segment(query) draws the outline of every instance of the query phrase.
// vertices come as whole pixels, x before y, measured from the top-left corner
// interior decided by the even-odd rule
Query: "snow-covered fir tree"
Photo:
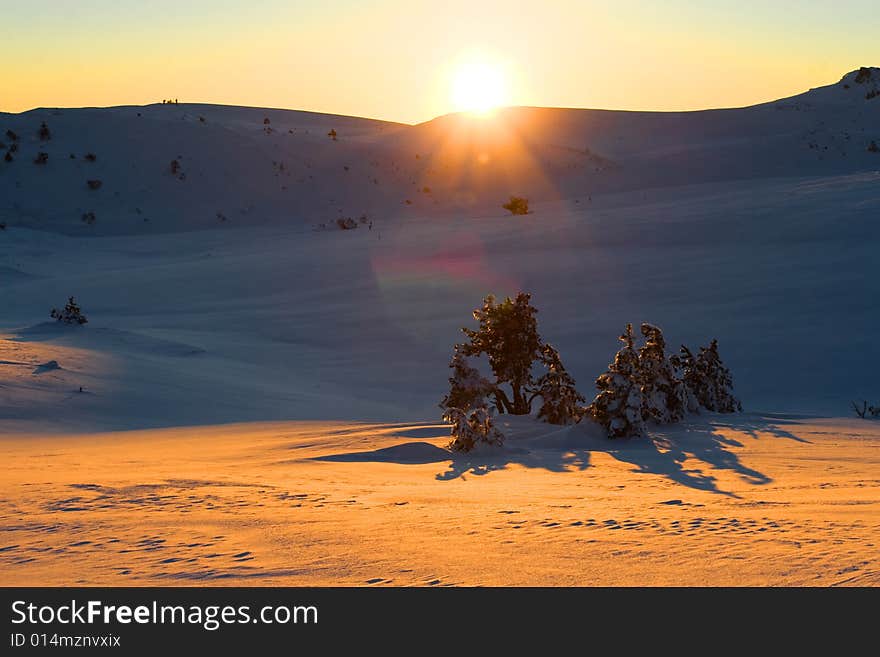
[[[440,409],[456,408],[466,411],[472,408],[485,404],[486,397],[493,391],[494,386],[489,380],[483,377],[477,369],[471,366],[468,358],[461,353],[457,346],[449,365],[454,373],[449,377],[450,389],[440,402]]]
[[[452,440],[447,447],[454,451],[469,452],[480,443],[495,446],[503,445],[504,435],[495,427],[490,409],[484,403],[467,411],[459,408],[448,408],[443,415],[444,421],[451,423],[451,430]]]
[[[599,376],[595,383],[599,392],[588,408],[591,417],[605,428],[610,438],[644,435],[643,399],[639,377],[639,357],[634,345],[633,325],[627,324],[625,332],[619,339],[623,344],[605,373]]]
[[[543,402],[539,410],[538,418],[552,424],[566,425],[579,422],[584,414],[585,410],[584,406],[585,398],[575,389],[575,380],[568,374],[561,361],[558,351],[549,344],[544,344],[542,352],[542,359],[548,371],[537,380],[536,384],[537,390],[535,394],[541,396]]]
[[[75,302],[74,297],[71,296],[64,308],[60,310],[53,308],[50,313],[50,317],[60,322],[67,324],[76,324],[81,325],[89,322],[78,305]]]
[[[681,380],[685,397],[684,400],[684,406],[687,412],[691,413],[695,413],[699,412],[700,404],[695,392],[698,389],[702,386],[703,376],[696,366],[696,360],[693,354],[687,346],[681,345],[679,353],[671,356],[670,361],[676,373],[677,377]]]
[[[641,332],[645,339],[644,344],[638,349],[639,373],[644,403],[643,418],[662,424],[667,424],[681,421],[686,411],[687,395],[684,385],[678,378],[672,365],[665,355],[665,341],[661,328],[644,322],[641,326]]]
[[[732,375],[721,359],[718,350],[717,339],[713,339],[708,347],[701,347],[695,360],[696,368],[701,374],[701,385],[694,391],[701,405],[708,410],[725,413],[742,412],[742,406],[739,400],[734,396]]]
[[[454,374],[449,378],[450,390],[440,402],[440,407],[444,410],[443,420],[450,423],[452,439],[448,448],[457,451],[470,451],[478,443],[500,445],[503,441],[503,435],[494,425],[491,412],[488,406],[487,397],[494,389],[494,385],[480,374],[478,370],[471,366],[467,358],[457,346],[450,364]]]

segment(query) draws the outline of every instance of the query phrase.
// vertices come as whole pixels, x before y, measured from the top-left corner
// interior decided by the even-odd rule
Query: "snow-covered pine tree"
[[[492,392],[494,387],[490,381],[482,376],[477,369],[471,366],[466,356],[462,354],[457,345],[449,366],[453,371],[453,375],[449,377],[450,389],[440,402],[440,408],[445,410],[456,408],[465,411],[481,405],[485,405],[487,396]]]
[[[692,413],[699,413],[700,404],[695,392],[703,385],[703,376],[696,366],[696,360],[693,354],[687,346],[681,345],[679,353],[670,356],[670,361],[675,371],[677,376],[683,384],[684,396],[684,406],[687,412]]]
[[[665,340],[660,328],[644,322],[641,326],[641,332],[645,339],[644,345],[638,350],[640,377],[644,402],[643,418],[663,424],[673,423],[681,420],[685,414],[686,402],[686,392],[682,383],[676,375],[674,369],[665,354]]]
[[[696,391],[697,398],[702,406],[708,410],[725,413],[742,412],[742,406],[740,402],[733,394],[733,386],[732,375],[719,356],[717,339],[713,339],[708,347],[701,347],[696,360],[696,367],[702,377],[702,384]]]
[[[540,359],[543,344],[537,329],[536,310],[530,303],[531,294],[519,292],[514,300],[508,297],[499,304],[492,294],[484,298],[483,307],[473,310],[473,316],[479,323],[479,329],[461,328],[469,341],[457,346],[463,355],[476,357],[485,354],[496,380],[493,386],[493,394],[497,411],[518,415],[528,415],[531,411],[528,395],[533,391],[534,382],[531,371],[534,362]],[[504,383],[510,386],[510,397],[503,388]]]
[[[544,344],[542,351],[542,359],[548,371],[536,381],[537,392],[534,394],[541,396],[543,402],[538,414],[538,418],[552,424],[565,425],[579,422],[585,413],[584,403],[586,399],[575,389],[575,380],[568,374],[561,361],[558,351],[552,345]]]
[[[484,403],[467,411],[457,408],[449,408],[444,412],[443,420],[451,423],[451,430],[452,440],[447,447],[454,451],[469,452],[478,444],[482,443],[495,446],[503,445],[504,435],[495,427],[490,409]]]
[[[60,322],[67,324],[76,324],[81,325],[89,322],[78,305],[74,302],[74,297],[69,297],[69,300],[65,307],[60,311],[54,308],[50,311],[50,316]]]
[[[493,392],[495,387],[490,381],[482,376],[476,368],[472,367],[457,345],[449,367],[453,369],[453,375],[449,377],[450,389],[441,401],[439,406],[444,410],[443,420],[451,423],[451,431],[452,439],[448,447],[455,451],[470,451],[478,442],[497,446],[503,443],[503,435],[494,425],[491,412],[487,404],[487,396]]]
[[[634,344],[633,328],[631,324],[627,324],[625,332],[619,338],[623,345],[606,371],[596,379],[596,386],[599,392],[587,410],[592,418],[604,427],[611,438],[642,435],[645,430],[643,416],[643,400],[639,378],[639,359]]]

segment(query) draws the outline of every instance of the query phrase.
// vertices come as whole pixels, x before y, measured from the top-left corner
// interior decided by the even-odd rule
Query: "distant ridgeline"
[[[490,120],[457,113],[413,126],[374,120],[297,111],[180,103],[175,99],[148,106],[69,109],[38,109],[20,114],[0,114],[0,222],[78,234],[174,231],[225,225],[294,224],[309,228],[363,215],[389,217],[470,211],[505,215],[499,206],[512,197],[529,199],[532,212],[541,201],[588,197],[598,193],[741,179],[827,175],[877,170],[880,160],[880,68],[860,68],[832,84],[793,97],[746,108],[689,112],[635,112],[521,107],[502,109]]]

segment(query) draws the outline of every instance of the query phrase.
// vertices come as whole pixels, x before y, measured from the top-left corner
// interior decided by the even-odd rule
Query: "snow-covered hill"
[[[0,116],[0,132],[16,132],[12,162],[0,162],[0,331],[4,332],[0,418],[49,421],[55,426],[126,428],[245,420],[314,419],[426,420],[436,418],[452,345],[484,295],[532,291],[545,338],[557,346],[585,394],[613,354],[624,323],[650,321],[663,326],[671,347],[719,340],[747,409],[846,414],[850,399],[877,397],[877,221],[880,214],[880,154],[867,150],[871,140],[880,141],[880,98],[871,97],[879,69],[861,69],[836,84],[754,108],[670,114],[527,108],[506,109],[490,121],[456,114],[415,126],[292,111],[193,105],[47,110]],[[65,331],[40,325],[72,294],[90,317],[89,325]],[[531,196],[533,214],[513,219],[499,206],[513,192]],[[335,219],[352,216],[355,230],[338,230]],[[35,375],[37,365],[52,360],[61,368]],[[32,162],[38,152],[49,153],[45,165]],[[52,134],[40,140],[41,121]]]
[[[16,115],[0,113],[0,222],[78,235],[145,233],[185,230],[226,224],[234,226],[266,225],[308,227],[348,216],[422,216],[435,213],[486,212],[511,194],[525,195],[534,201],[579,198],[599,193],[743,179],[835,175],[880,169],[880,155],[870,145],[880,143],[880,69],[866,68],[847,74],[840,82],[788,99],[742,109],[668,113],[539,108],[508,108],[488,120],[465,114],[449,115],[415,126],[305,112],[191,104],[95,109],[40,109]],[[45,122],[50,137],[41,139],[40,128]],[[42,152],[48,157],[41,165],[34,162]]]

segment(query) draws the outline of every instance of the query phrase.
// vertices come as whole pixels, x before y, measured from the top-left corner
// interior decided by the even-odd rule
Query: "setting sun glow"
[[[508,88],[507,77],[502,67],[498,64],[485,60],[475,59],[461,63],[453,77],[452,92],[452,102],[455,111],[471,112],[481,115],[486,115],[508,102]]]

